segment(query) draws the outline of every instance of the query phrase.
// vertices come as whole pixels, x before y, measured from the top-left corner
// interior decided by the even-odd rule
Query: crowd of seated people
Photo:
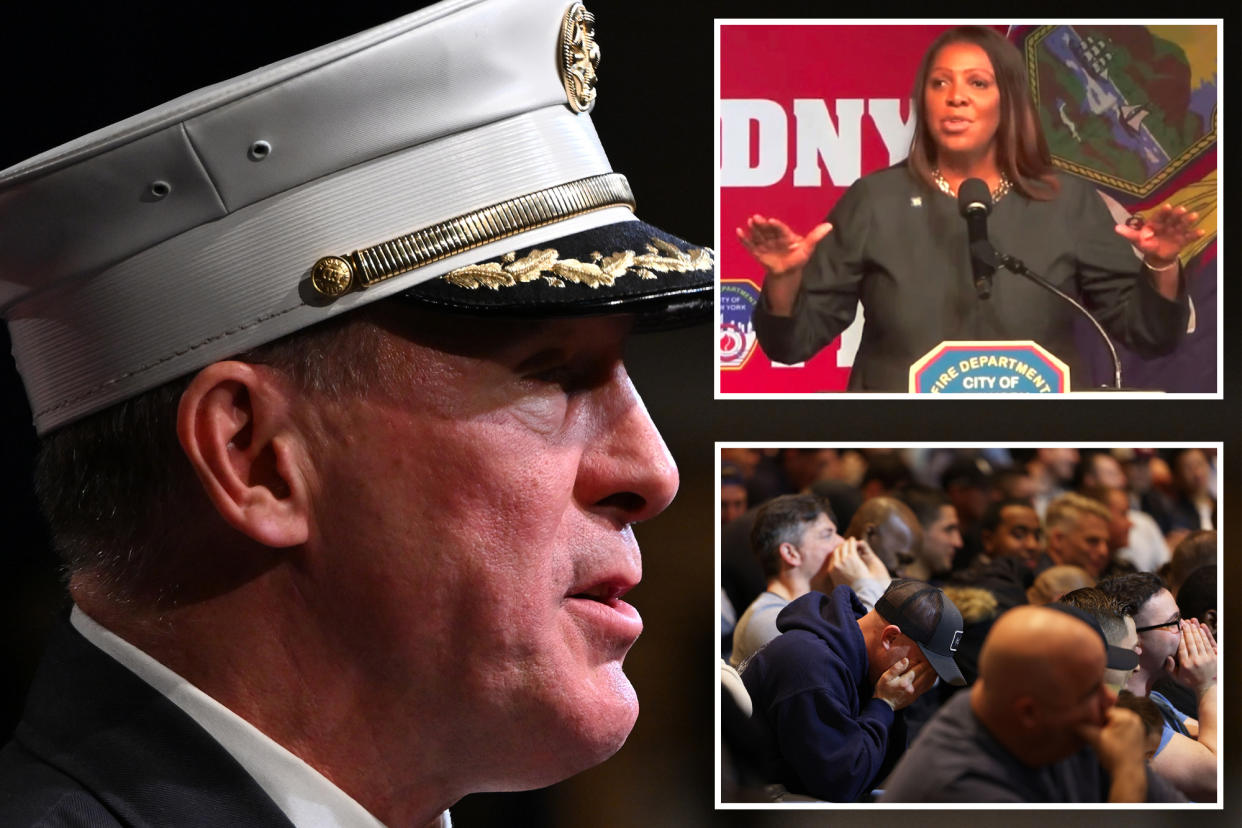
[[[721,555],[722,793],[723,801],[922,802],[1214,802],[1218,800],[1216,594],[1215,453],[1202,449],[724,449],[722,453]]]

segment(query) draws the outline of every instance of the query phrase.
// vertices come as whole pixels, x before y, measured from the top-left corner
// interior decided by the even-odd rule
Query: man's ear
[[[880,636],[880,645],[886,649],[890,649],[896,640],[901,634],[901,630],[897,625],[889,624],[882,629]]]
[[[1037,705],[1033,697],[1024,695],[1015,699],[1012,704],[1012,713],[1024,730],[1033,731],[1040,725]]]
[[[309,534],[309,498],[300,462],[304,443],[288,417],[294,392],[290,380],[271,368],[234,361],[221,361],[205,367],[194,378],[180,399],[177,421],[178,439],[214,508],[230,526],[254,540],[269,547],[282,548],[305,543]]]
[[[787,542],[782,542],[778,547],[778,553],[783,562],[790,567],[797,567],[801,562],[802,557],[800,551],[794,544]]]

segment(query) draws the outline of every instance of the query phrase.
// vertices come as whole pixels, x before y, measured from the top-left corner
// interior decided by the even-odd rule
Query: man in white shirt
[[[892,581],[887,569],[863,539],[843,538],[837,529],[835,516],[827,500],[810,493],[776,497],[758,510],[751,534],[751,544],[768,577],[767,588],[744,612],[735,628],[730,663],[737,667],[779,634],[775,619],[791,601],[813,590],[829,593],[838,585],[848,585],[869,608]]]
[[[734,629],[730,662],[735,668],[778,634],[775,618],[789,602],[816,587],[816,581],[832,552],[844,541],[837,530],[835,518],[827,501],[811,494],[793,494],[776,497],[765,504],[757,511],[751,533],[751,547],[768,577],[766,588],[744,611]]]
[[[702,319],[711,304],[712,255],[635,219],[629,184],[610,167],[590,122],[599,56],[591,14],[555,0],[446,3],[174,101],[0,173],[0,297],[44,448],[38,475],[45,510],[69,573],[72,624],[56,633],[15,740],[0,754],[0,824],[182,825],[411,826],[446,823],[445,809],[472,791],[522,790],[554,783],[612,756],[633,728],[639,705],[621,666],[643,623],[624,597],[642,578],[632,524],[660,514],[677,491],[678,471],[626,373],[621,350],[633,327]]]

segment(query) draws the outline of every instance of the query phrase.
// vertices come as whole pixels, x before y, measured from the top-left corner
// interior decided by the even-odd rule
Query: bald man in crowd
[[[1085,570],[1078,566],[1066,565],[1056,565],[1042,571],[1034,579],[1030,587],[1026,589],[1027,602],[1033,605],[1042,605],[1057,601],[1070,592],[1095,586],[1096,580]]]
[[[1179,793],[1146,769],[1143,724],[1134,712],[1114,707],[1116,696],[1105,682],[1105,669],[1126,669],[1137,663],[1135,653],[1110,646],[1090,615],[1074,607],[1054,604],[1043,607],[1016,607],[1000,617],[985,640],[980,659],[980,675],[969,693],[956,694],[924,729],[885,784],[884,802],[979,802],[990,803],[1182,801]]]
[[[883,496],[865,500],[853,517],[845,533],[845,537],[864,541],[891,573],[895,576],[902,567],[913,562],[923,543],[923,530],[913,511],[903,502],[893,497]],[[864,601],[870,610],[871,605]]]

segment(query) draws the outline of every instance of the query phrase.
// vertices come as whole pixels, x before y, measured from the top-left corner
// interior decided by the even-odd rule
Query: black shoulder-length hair
[[[908,159],[908,169],[922,184],[930,181],[932,168],[937,167],[937,149],[926,120],[924,97],[929,74],[935,56],[944,45],[961,42],[977,45],[985,51],[992,65],[1000,95],[1000,114],[996,140],[998,166],[1023,195],[1034,200],[1050,200],[1056,196],[1060,187],[1027,83],[1025,64],[1019,50],[996,30],[985,26],[958,26],[945,31],[929,46],[920,64],[912,96],[916,127]]]

